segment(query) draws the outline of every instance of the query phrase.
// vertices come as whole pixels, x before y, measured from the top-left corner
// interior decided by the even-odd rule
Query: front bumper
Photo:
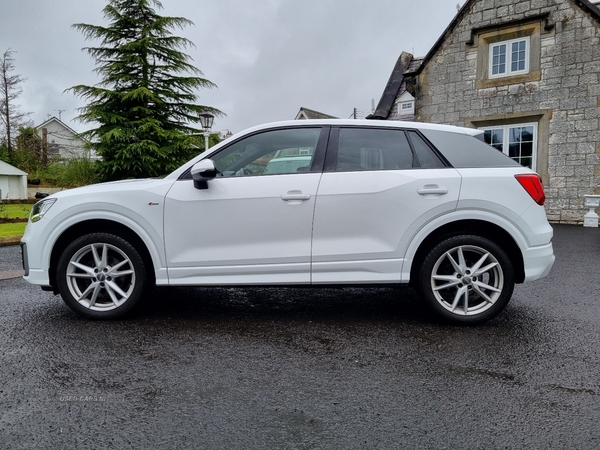
[[[32,284],[41,286],[44,289],[51,289],[48,270],[38,269],[32,269],[29,262],[30,260],[28,248],[27,243],[22,241],[20,244],[23,268],[24,270],[24,274],[23,279]]]
[[[25,277],[29,276],[29,266],[27,250],[27,245],[25,242],[21,242],[20,244],[22,260],[22,263]]]

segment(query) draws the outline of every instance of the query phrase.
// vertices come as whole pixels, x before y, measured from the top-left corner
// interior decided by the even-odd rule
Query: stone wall
[[[35,195],[38,193],[52,194],[65,190],[64,188],[37,186],[32,186],[34,187],[29,187],[27,188],[28,198],[31,199],[35,199]]]
[[[431,59],[425,65],[417,80],[416,105],[416,120],[465,126],[483,126],[485,122],[499,124],[504,121],[535,120],[538,124],[537,170],[543,177],[547,195],[546,210],[551,221],[565,223],[582,223],[584,213],[583,194],[600,193],[600,133],[599,129],[600,107],[600,24],[592,15],[570,0],[479,0],[471,3],[469,9],[462,12],[462,17]],[[531,51],[536,60],[537,79],[516,82],[509,77],[498,79],[491,85],[481,87],[479,70],[481,70],[481,42],[466,43],[472,39],[472,29],[543,16],[546,12],[550,26],[545,28],[545,20],[540,20],[538,38],[531,40]]]

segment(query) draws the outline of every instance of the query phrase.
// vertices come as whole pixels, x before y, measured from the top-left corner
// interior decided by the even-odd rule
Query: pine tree
[[[107,6],[102,10],[109,23],[107,27],[80,23],[72,25],[89,40],[98,39],[101,46],[84,48],[96,62],[96,71],[103,79],[95,86],[78,85],[68,89],[88,102],[80,111],[79,119],[84,123],[97,124],[96,128],[83,133],[93,144],[98,154],[102,156],[101,172],[104,179],[136,178],[163,175],[175,169],[197,153],[197,137],[192,135],[200,131],[192,126],[200,121],[198,114],[207,109],[217,116],[223,114],[216,109],[195,104],[198,89],[217,87],[203,76],[202,72],[191,64],[191,57],[182,51],[194,45],[190,40],[172,35],[172,29],[180,29],[193,24],[190,20],[180,17],[162,17],[155,12],[163,6],[158,0],[108,0]]]

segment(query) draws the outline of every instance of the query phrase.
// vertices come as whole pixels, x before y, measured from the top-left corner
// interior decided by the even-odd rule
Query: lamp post
[[[205,110],[199,114],[201,125],[204,130],[203,135],[205,139],[205,152],[209,147],[209,137],[211,133],[211,128],[212,128],[215,116],[207,109],[203,109]]]

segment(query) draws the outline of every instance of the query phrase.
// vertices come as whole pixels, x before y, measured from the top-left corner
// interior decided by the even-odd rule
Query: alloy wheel
[[[491,308],[501,296],[504,285],[504,275],[501,265],[494,255],[483,248],[472,245],[460,245],[445,252],[439,257],[434,266],[431,275],[431,286],[434,297],[441,306],[451,313],[459,315],[478,315]]]
[[[83,247],[70,258],[66,273],[67,286],[71,295],[81,306],[94,311],[108,311],[117,308],[126,302],[134,292],[136,275],[134,265],[125,252],[113,245],[106,243],[93,243]]]

